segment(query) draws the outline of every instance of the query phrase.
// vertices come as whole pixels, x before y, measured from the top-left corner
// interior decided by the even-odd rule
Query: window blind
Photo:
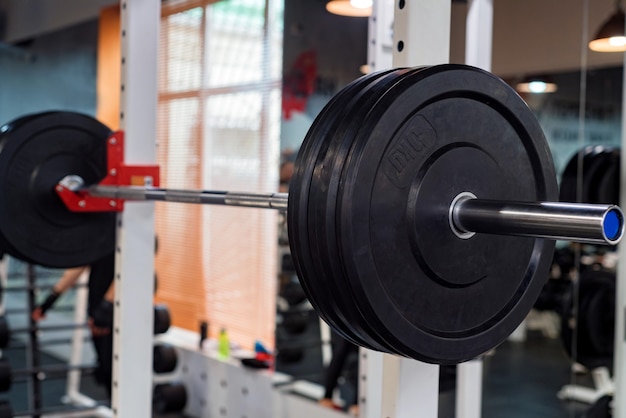
[[[282,41],[282,5],[270,0],[230,0],[226,2],[176,1],[163,2],[159,72],[158,161],[161,167],[161,182],[164,187],[177,188],[274,192],[278,186],[278,170]],[[156,203],[156,229],[160,240],[156,267],[159,277],[158,298],[171,306],[173,324],[196,331],[200,321],[208,320],[210,336],[215,337],[221,328],[225,328],[233,341],[250,348],[256,339],[272,347],[274,336],[277,271],[277,215],[274,211],[165,203]]]

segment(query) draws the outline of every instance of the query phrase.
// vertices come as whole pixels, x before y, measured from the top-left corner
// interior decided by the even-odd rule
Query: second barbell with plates
[[[554,167],[544,134],[530,108],[504,81],[487,72],[461,64],[429,67],[398,69],[367,75],[348,85],[332,98],[313,123],[298,154],[289,194],[170,190],[147,184],[135,188],[128,179],[112,178],[118,171],[110,160],[120,137],[90,117],[66,112],[52,112],[23,118],[3,128],[0,142],[0,240],[7,253],[34,263],[59,267],[87,264],[112,250],[114,244],[115,214],[101,209],[118,210],[124,200],[157,200],[287,209],[290,246],[298,276],[309,300],[322,318],[340,334],[360,346],[434,363],[449,364],[469,360],[495,347],[515,329],[530,310],[547,277],[556,238],[615,245],[623,236],[624,216],[616,206],[559,203]],[[97,212],[88,212],[93,199],[103,199]]]

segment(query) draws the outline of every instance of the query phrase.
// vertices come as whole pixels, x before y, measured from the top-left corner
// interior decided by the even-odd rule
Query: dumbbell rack
[[[41,363],[39,354],[40,350],[40,344],[36,327],[37,323],[33,319],[30,314],[36,307],[36,276],[34,266],[30,264],[26,264],[26,289],[27,304],[28,326],[26,350],[26,368],[32,370],[40,369]],[[36,372],[27,375],[28,411],[40,411],[42,407],[42,392],[41,381],[38,377]],[[6,261],[3,260],[2,270],[2,278],[7,277]],[[3,299],[2,304],[2,314],[6,309],[6,304]],[[3,279],[2,288],[7,289],[6,280]],[[36,418],[42,415],[38,413],[34,413],[30,415]]]
[[[11,331],[23,333],[25,341],[23,347],[25,351],[26,362],[24,370],[14,370],[20,377],[20,381],[28,384],[25,410],[18,411],[17,415],[21,416],[42,417],[72,411],[72,416],[110,416],[110,409],[99,405],[95,400],[79,392],[82,369],[86,367],[81,365],[83,357],[84,328],[78,327],[73,330],[73,335],[71,339],[47,340],[41,341],[40,330],[59,330],[68,328],[67,324],[41,327],[30,315],[36,306],[38,290],[45,289],[50,286],[37,285],[37,278],[36,267],[31,264],[26,264],[19,274],[19,278],[24,278],[26,282],[23,286],[7,286],[7,281],[3,279],[10,276],[6,270],[6,262],[1,262],[0,267],[2,274],[2,288],[7,289],[24,291],[26,298],[26,308],[7,309],[5,300],[1,305],[0,312],[22,313],[27,315],[26,326]],[[60,371],[67,377],[66,392],[61,401],[68,406],[48,408],[44,407],[41,372],[47,375],[49,371],[56,376]],[[41,348],[47,345],[48,341],[55,344],[60,343],[72,345],[68,361],[68,366],[56,367],[42,367],[41,354]],[[84,323],[86,319],[86,303],[87,297],[86,276],[79,278],[79,282],[75,287],[77,292],[75,304],[72,308],[76,323]],[[9,402],[1,402],[0,407],[0,417],[10,417],[15,416]],[[11,412],[7,415],[6,404]],[[72,323],[69,328],[75,328]]]

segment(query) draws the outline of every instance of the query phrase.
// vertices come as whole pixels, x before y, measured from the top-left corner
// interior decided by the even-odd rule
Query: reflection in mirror
[[[560,183],[560,201],[619,204],[622,82],[623,71],[620,66],[550,74],[550,79],[559,87],[552,95],[529,91],[519,91],[539,119],[551,149]],[[569,384],[564,383],[558,396],[567,403],[569,411],[574,414],[594,408],[610,408],[605,396],[613,391],[613,370],[617,249],[600,246],[558,243],[550,276],[535,307],[535,311],[543,313],[549,312],[553,317],[552,323],[558,331],[558,338],[571,363]]]

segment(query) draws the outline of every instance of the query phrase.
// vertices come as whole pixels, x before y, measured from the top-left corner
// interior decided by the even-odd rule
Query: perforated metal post
[[[449,61],[451,3],[434,0],[409,1],[405,0],[375,0],[369,24],[368,47],[368,63],[371,71],[377,71],[392,67],[441,64]],[[419,417],[436,418],[438,413],[439,366],[422,363],[361,348],[359,357],[360,369],[360,400],[360,416],[369,418],[382,416],[411,417],[419,410]],[[393,39],[387,36],[390,22],[393,22]]]
[[[154,229],[154,204],[150,202],[129,202],[122,213],[118,215],[115,279],[115,299],[112,409],[114,416],[125,418],[151,416],[152,394],[153,295],[154,257],[153,251]],[[125,143],[125,154],[127,162],[135,164],[154,164],[156,153],[157,76],[157,60],[161,1],[157,0],[123,0],[120,5],[121,15],[121,124],[129,139]]]
[[[368,27],[368,55],[367,66],[370,71],[378,71],[392,68],[392,64],[393,56],[392,52],[393,48],[393,30],[394,0],[375,0],[372,7],[372,14],[369,18]]]
[[[451,2],[431,0],[396,0],[394,11],[393,46],[393,67],[433,65],[449,63]]]
[[[362,376],[362,396],[360,412],[361,417],[377,417],[381,416],[398,418],[419,416],[425,418],[434,418],[438,417],[439,366],[375,352],[361,350],[361,363],[367,374]],[[449,62],[451,2],[436,0],[422,0],[418,1],[394,0],[394,20],[392,51],[394,67],[443,64]],[[384,49],[370,48],[370,54],[374,51],[384,54]],[[370,22],[370,31],[381,30]],[[368,61],[376,63],[378,58],[370,56]],[[384,24],[386,19],[377,20],[378,24]],[[370,43],[379,39],[372,39],[372,32],[370,32]],[[379,62],[384,63],[382,56]],[[384,69],[377,66],[376,70]],[[379,14],[385,13],[379,10]]]

